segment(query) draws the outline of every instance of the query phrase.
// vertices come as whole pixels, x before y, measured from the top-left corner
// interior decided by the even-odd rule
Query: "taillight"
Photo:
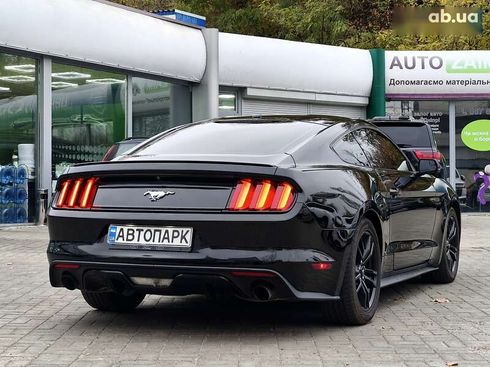
[[[234,190],[227,209],[238,211],[286,211],[290,209],[294,201],[295,193],[293,186],[287,182],[276,182],[269,180],[254,180],[247,178],[239,181]]]
[[[60,185],[60,191],[56,201],[56,208],[68,208],[91,209],[97,189],[97,178],[79,178],[77,179],[70,179],[63,181]]]
[[[417,150],[414,153],[418,159],[430,159],[441,160],[442,158],[443,157],[441,152],[437,151]]]

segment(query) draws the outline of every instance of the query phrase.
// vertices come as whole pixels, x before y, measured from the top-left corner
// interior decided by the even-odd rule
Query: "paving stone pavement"
[[[50,287],[45,250],[48,238],[46,227],[0,228],[0,366],[240,366],[445,366],[455,361],[460,366],[490,366],[490,216],[465,215],[463,219],[463,233],[460,269],[457,280],[451,285],[434,285],[413,281],[383,289],[378,313],[370,324],[360,327],[343,327],[322,323],[317,305],[292,303],[256,304],[239,301],[225,302],[194,296],[180,298],[149,296],[134,313],[126,314],[103,313],[92,309],[84,302],[79,292]],[[443,303],[432,302],[436,298],[450,300]]]

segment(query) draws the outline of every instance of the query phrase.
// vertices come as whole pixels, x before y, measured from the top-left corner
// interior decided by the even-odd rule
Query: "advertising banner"
[[[490,98],[490,51],[385,51],[385,70],[386,98],[393,100],[402,100],[406,99],[415,100],[429,99],[434,100],[461,100]]]

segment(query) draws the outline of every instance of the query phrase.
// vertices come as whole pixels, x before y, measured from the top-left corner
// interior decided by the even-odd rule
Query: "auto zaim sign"
[[[386,51],[385,56],[385,68],[386,98],[391,99],[447,99],[490,98],[490,51]]]

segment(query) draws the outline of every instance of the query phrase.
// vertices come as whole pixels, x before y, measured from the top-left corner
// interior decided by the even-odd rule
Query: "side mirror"
[[[466,177],[463,175],[460,176],[460,177],[462,181],[466,181]]]
[[[484,169],[484,173],[487,175],[490,175],[490,164],[488,165],[486,165]]]
[[[437,176],[440,174],[442,168],[439,162],[434,159],[423,159],[419,160],[419,175],[428,174],[429,174]]]

